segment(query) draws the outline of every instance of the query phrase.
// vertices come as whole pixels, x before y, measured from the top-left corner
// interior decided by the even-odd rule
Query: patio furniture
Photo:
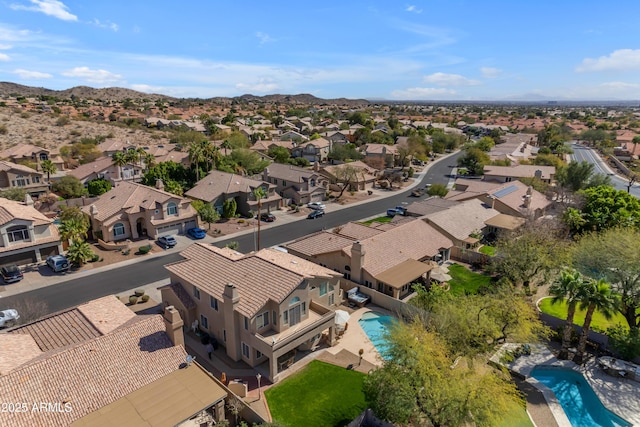
[[[354,304],[359,307],[363,307],[366,303],[370,301],[370,297],[367,295],[359,292],[359,287],[355,287],[347,291],[347,299]]]

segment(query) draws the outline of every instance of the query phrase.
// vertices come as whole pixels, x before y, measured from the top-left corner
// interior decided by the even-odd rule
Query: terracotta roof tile
[[[18,219],[29,221],[36,225],[51,224],[53,221],[45,216],[32,206],[29,206],[22,202],[19,202],[7,199],[4,199],[0,205],[0,225],[7,224],[13,220]]]
[[[271,188],[276,186],[242,176],[216,170],[212,170],[207,176],[196,183],[194,187],[185,193],[186,196],[204,201],[211,202],[222,194],[231,194],[239,192],[244,193],[249,193],[261,185],[269,185]]]
[[[353,243],[354,239],[349,238],[329,231],[322,231],[304,237],[286,245],[286,247],[294,251],[305,255],[310,256],[340,251],[344,247]]]
[[[349,222],[343,226],[337,227],[334,231],[338,234],[347,238],[355,240],[362,240],[374,236],[383,232],[382,230],[372,227],[366,225],[360,224],[353,222]]]
[[[464,240],[472,233],[477,232],[485,227],[485,221],[501,213],[477,199],[471,199],[457,204],[447,209],[424,216],[425,220],[434,224],[450,235],[459,240]]]

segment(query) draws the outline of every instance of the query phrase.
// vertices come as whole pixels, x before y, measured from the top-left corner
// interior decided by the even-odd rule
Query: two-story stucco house
[[[34,208],[32,199],[28,195],[25,203],[4,199],[0,205],[0,265],[7,265],[11,264],[22,265],[43,261],[48,256],[62,253],[62,247],[58,231],[52,220],[46,217]]]
[[[238,213],[246,217],[255,217],[258,210],[258,204],[261,203],[261,208],[262,212],[266,212],[278,209],[282,206],[282,197],[275,192],[276,185],[238,175],[220,171],[212,170],[208,175],[196,183],[194,187],[184,194],[193,199],[201,200],[212,205],[218,212],[222,213],[224,202],[230,199],[235,199]],[[257,188],[261,188],[267,196],[258,202],[254,192]]]
[[[269,381],[276,382],[281,372],[291,366],[298,350],[309,350],[318,345],[323,337],[332,346],[335,340],[335,307],[341,302],[340,281],[341,274],[287,253],[272,249],[264,249],[256,253],[242,254],[229,249],[195,243],[180,253],[186,259],[164,266],[169,271],[171,283],[161,288],[163,304],[176,307],[187,324],[207,333],[224,346],[228,357],[235,361],[243,361],[252,367],[262,365],[269,374]]]
[[[319,162],[323,162],[327,161],[332,145],[329,140],[322,138],[318,138],[299,145],[292,150],[292,157],[304,157],[312,163]]]
[[[14,163],[32,162],[35,163],[38,170],[40,169],[40,162],[47,160],[51,160],[59,171],[64,171],[64,161],[58,153],[45,148],[30,144],[16,144],[16,145],[8,148],[0,152],[0,159],[7,159]]]
[[[15,164],[11,162],[0,160],[0,191],[4,191],[9,189],[18,188],[26,190],[29,194],[36,197],[44,193],[48,192],[49,188],[48,184],[43,178],[43,174],[33,169],[26,166]]]
[[[163,235],[176,234],[181,234],[198,224],[197,213],[191,205],[190,200],[165,191],[162,183],[159,179],[155,188],[130,182],[121,182],[109,191],[98,197],[91,205],[82,207],[82,211],[89,216],[91,227],[90,231],[93,237],[108,242],[145,237],[156,238]]]
[[[84,184],[95,179],[104,179],[109,181],[114,184],[120,181],[141,181],[143,174],[143,169],[140,165],[132,164],[128,164],[121,166],[114,165],[112,157],[102,157],[92,162],[81,165],[66,174],[76,177]]]
[[[321,201],[325,200],[325,195],[329,185],[329,180],[318,172],[286,164],[272,163],[263,172],[263,181],[276,185],[276,192],[282,197],[289,200],[296,205],[300,205],[316,201]]]

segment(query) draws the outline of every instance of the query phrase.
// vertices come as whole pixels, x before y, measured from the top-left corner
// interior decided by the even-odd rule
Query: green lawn
[[[511,410],[504,414],[504,418],[502,422],[498,424],[498,427],[535,427],[528,415],[525,408],[515,403]]]
[[[607,320],[600,312],[596,310],[593,317],[591,325],[591,330],[605,332],[610,327],[619,324],[626,327],[627,323],[623,316],[619,312],[615,312],[611,320]],[[539,302],[540,310],[545,313],[561,319],[566,319],[567,315],[567,305],[564,301],[554,304],[551,303],[552,298],[545,298]],[[581,310],[577,307],[574,319],[574,324],[581,326],[584,324],[585,310]]]
[[[365,225],[370,225],[374,222],[385,223],[391,222],[392,218],[387,216],[383,216],[375,218],[362,222],[359,223]]]
[[[300,372],[290,377],[265,391],[265,396],[273,419],[278,421],[287,426],[325,426],[330,427],[347,425],[351,421],[367,407],[362,390],[362,386],[365,374],[322,362],[318,361],[313,361]]]
[[[487,245],[482,245],[484,246],[480,247],[479,252],[485,254],[489,256],[494,256],[495,254],[495,247]]]
[[[472,294],[477,293],[478,288],[484,285],[490,285],[492,282],[492,277],[470,271],[469,269],[459,264],[452,264],[449,268],[449,275],[453,278],[449,282],[451,289],[451,293],[458,295],[462,295],[466,292]]]

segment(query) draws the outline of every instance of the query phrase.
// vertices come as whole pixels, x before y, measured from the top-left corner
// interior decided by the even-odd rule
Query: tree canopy
[[[617,190],[612,187],[603,185],[595,187],[589,187],[577,193],[584,198],[584,202],[582,208],[568,208],[565,212],[563,218],[573,232],[578,233],[603,230],[614,227],[638,227],[640,223],[640,201],[623,190]]]

